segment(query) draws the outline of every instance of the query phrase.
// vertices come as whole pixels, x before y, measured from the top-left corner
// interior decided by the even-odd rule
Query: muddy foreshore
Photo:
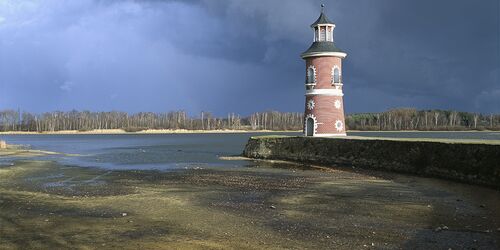
[[[113,171],[95,168],[60,165],[52,161],[30,160],[20,160],[0,167],[0,245],[2,249],[89,249],[100,248],[123,249],[261,249],[416,249],[494,249],[500,247],[500,192],[491,189],[431,179],[373,171],[345,169],[310,170],[309,166],[267,161],[249,162],[248,167],[176,170],[170,171]]]

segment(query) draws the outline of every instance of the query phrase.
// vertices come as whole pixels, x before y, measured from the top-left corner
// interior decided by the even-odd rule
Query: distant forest
[[[379,113],[362,113],[347,115],[346,120],[347,128],[351,130],[395,131],[400,130],[420,130],[424,131],[447,130],[451,131],[470,130],[500,130],[500,114],[485,114],[444,110],[417,110],[413,108],[399,108]]]
[[[189,117],[185,111],[178,111],[163,113],[142,112],[133,114],[115,111],[109,112],[73,111],[65,112],[51,112],[40,114],[10,110],[1,110],[0,115],[0,131],[33,131],[37,132],[71,130],[86,131],[96,129],[123,129],[129,132],[135,132],[148,129],[175,129],[198,130],[302,130],[303,124],[303,114],[271,111],[251,114],[245,117],[235,114],[229,114],[225,117],[216,117],[208,112],[202,112],[198,117]],[[347,115],[346,122],[348,130],[369,130],[373,131],[410,130],[500,130],[500,114],[485,114],[438,110],[418,110],[410,108],[399,108],[379,113],[360,113]]]

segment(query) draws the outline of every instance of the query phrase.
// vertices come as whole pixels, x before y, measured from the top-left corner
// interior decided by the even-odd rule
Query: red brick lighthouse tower
[[[323,10],[324,5],[322,5],[321,15],[311,26],[314,31],[314,38],[313,43],[308,50],[300,55],[306,62],[306,100],[304,134],[306,136],[346,136],[342,85],[342,60],[348,55],[335,46],[333,32],[336,25],[328,19]]]

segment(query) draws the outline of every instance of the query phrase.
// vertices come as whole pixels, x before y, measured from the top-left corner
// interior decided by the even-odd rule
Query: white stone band
[[[317,137],[328,137],[343,136],[347,136],[347,134],[346,133],[342,133],[328,134],[324,134],[316,133],[312,136]]]
[[[309,53],[305,53],[300,56],[303,58],[312,57],[329,56],[338,57],[344,59],[347,55],[346,53],[340,52],[311,52]]]
[[[337,96],[342,96],[344,95],[341,89],[313,89],[311,90],[306,90],[305,96],[306,95],[320,95]]]

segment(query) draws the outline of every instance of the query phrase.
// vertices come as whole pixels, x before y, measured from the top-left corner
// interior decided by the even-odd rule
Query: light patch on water
[[[96,175],[96,176],[90,179],[86,180],[75,180],[75,177],[69,178],[61,181],[51,182],[46,182],[41,185],[44,188],[50,188],[65,187],[70,188],[76,186],[85,185],[94,186],[105,185],[106,183],[105,181],[99,180],[101,178],[111,173],[111,170],[100,175]],[[64,174],[57,174],[51,176],[32,178],[33,179],[39,179],[37,180],[44,179],[59,178],[64,177]]]
[[[12,160],[4,159],[6,160],[1,160],[0,163],[0,170],[3,167],[10,167],[15,165],[15,162]]]
[[[42,184],[42,187],[46,188],[53,187],[67,187],[74,186],[75,184],[71,182],[74,178],[74,177],[61,181],[53,182],[47,182]]]
[[[30,177],[26,178],[26,180],[31,181],[35,181],[51,179],[59,178],[63,178],[65,175],[62,173],[58,173],[60,174],[56,174],[44,176]]]

